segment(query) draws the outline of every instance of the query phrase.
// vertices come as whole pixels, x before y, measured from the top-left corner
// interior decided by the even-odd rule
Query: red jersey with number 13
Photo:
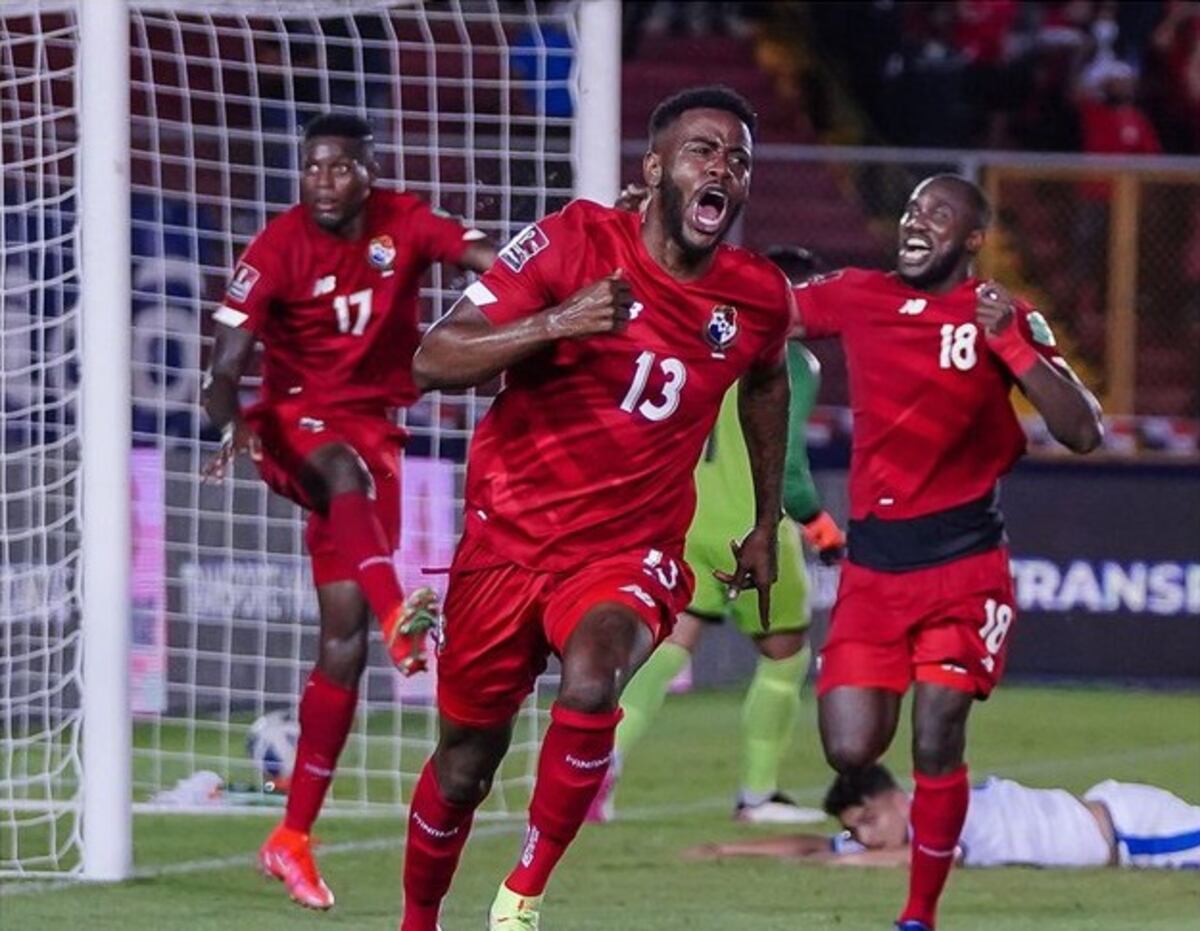
[[[897,274],[851,268],[816,278],[794,290],[805,339],[839,335],[845,348],[854,421],[849,489],[851,518],[859,521],[870,515],[893,520],[918,517],[978,499],[989,493],[1025,450],[1026,440],[1009,398],[1015,379],[991,352],[975,320],[977,279],[971,279],[943,296],[912,289]],[[1065,367],[1045,319],[1028,305],[1018,301],[1016,322],[1029,342],[1046,358]]]
[[[262,396],[268,404],[298,399],[320,407],[352,405],[374,407],[407,406],[419,396],[411,379],[411,361],[419,340],[418,296],[421,279],[430,265],[440,261],[457,262],[470,242],[482,235],[436,213],[419,198],[405,193],[373,189],[367,201],[364,234],[349,242],[320,229],[301,204],[270,221],[249,245],[234,271],[223,305],[213,314],[218,323],[251,329],[264,343]]]
[[[476,430],[469,456],[466,496],[467,533],[499,559],[542,571],[567,571],[609,554],[656,547],[677,558],[695,507],[693,472],[728,388],[752,366],[781,364],[792,305],[786,279],[768,260],[732,246],[719,246],[710,270],[688,284],[674,279],[655,262],[643,245],[639,215],[578,200],[522,232],[502,251],[496,265],[465,293],[496,326],[562,303],[579,290],[621,268],[635,299],[629,324],[622,332],[559,342],[506,371],[504,388]]]

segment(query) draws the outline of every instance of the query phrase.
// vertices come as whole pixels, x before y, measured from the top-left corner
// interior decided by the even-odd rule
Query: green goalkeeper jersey
[[[738,388],[736,383],[726,395],[703,456],[696,469],[697,507],[689,535],[715,535],[725,540],[741,538],[752,526],[754,518],[754,493],[747,449],[737,411]],[[814,356],[797,341],[788,343],[788,367],[791,395],[789,414],[789,441],[786,461],[783,504],[788,516],[799,522],[808,521],[820,512],[820,501],[811,476],[805,440],[806,425],[814,405],[819,383],[819,364]]]

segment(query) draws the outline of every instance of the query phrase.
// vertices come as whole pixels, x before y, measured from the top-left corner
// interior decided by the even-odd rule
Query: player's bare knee
[[[474,770],[451,767],[439,777],[439,788],[443,797],[447,803],[457,806],[476,806],[482,802],[490,792],[493,778],[489,775],[480,775]]]
[[[610,674],[593,676],[571,682],[564,681],[557,697],[557,704],[565,708],[585,714],[602,714],[616,710],[619,695],[615,670]]]
[[[322,638],[317,664],[322,674],[343,687],[352,688],[357,686],[366,664],[368,652],[368,638],[365,630],[346,636]]]
[[[439,748],[435,761],[435,768],[439,789],[445,801],[453,805],[472,806],[480,804],[490,792],[497,761],[493,762],[487,755],[470,746],[461,744],[452,748]]]
[[[617,694],[617,676],[631,672],[648,655],[653,645],[653,639],[647,627],[633,611],[621,604],[602,604],[589,611],[579,623],[567,641],[563,654],[562,686],[559,694],[560,702],[564,693],[579,690],[581,702],[594,697],[596,692],[610,694],[615,705]]]
[[[762,656],[775,661],[787,660],[797,655],[803,650],[807,639],[805,631],[774,634],[754,638],[755,645],[758,651]]]
[[[361,457],[350,447],[344,444],[337,444],[323,460],[321,470],[330,496],[351,492],[359,492],[366,493],[371,488],[371,478]]]
[[[868,735],[857,733],[822,733],[822,742],[826,760],[835,771],[842,773],[864,768],[876,762],[881,753],[875,741],[868,739]]]

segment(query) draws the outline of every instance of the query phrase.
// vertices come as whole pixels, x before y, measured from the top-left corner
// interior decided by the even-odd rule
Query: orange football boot
[[[312,853],[312,843],[309,835],[289,829],[282,822],[270,835],[259,850],[258,863],[263,872],[280,880],[285,884],[293,901],[307,908],[328,911],[335,903],[334,896],[320,875]]]

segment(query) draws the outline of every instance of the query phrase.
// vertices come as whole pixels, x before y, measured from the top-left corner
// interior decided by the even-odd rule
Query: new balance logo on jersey
[[[539,226],[532,224],[516,235],[499,253],[499,257],[514,273],[518,273],[539,253],[549,246],[549,239]]]
[[[312,295],[314,297],[320,297],[324,295],[332,293],[336,288],[336,275],[328,275],[318,278],[314,284]]]
[[[904,315],[915,316],[920,314],[927,308],[927,299],[913,298],[906,301],[899,309],[899,314]]]
[[[630,321],[636,320],[642,311],[645,309],[641,301],[634,301],[629,309],[629,317]]]

